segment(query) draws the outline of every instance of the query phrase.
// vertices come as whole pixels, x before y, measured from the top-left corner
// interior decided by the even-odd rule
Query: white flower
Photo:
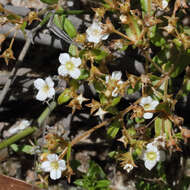
[[[162,9],[165,9],[168,5],[168,1],[166,0],[162,0]]]
[[[80,58],[70,57],[71,56],[67,53],[62,53],[61,55],[60,53],[59,60],[61,64],[58,69],[58,74],[62,76],[66,76],[69,75],[73,78],[75,79],[79,78],[79,77],[81,73],[79,68],[78,68],[81,64],[82,63]]]
[[[133,169],[133,165],[132,164],[128,164],[128,162],[123,168],[125,171],[126,169],[128,173]]]
[[[48,77],[44,80],[40,78],[36,79],[34,82],[35,89],[36,87],[38,90],[38,94],[37,92],[36,98],[37,100],[42,101],[46,100],[48,98],[52,98],[55,94],[54,83],[51,78],[52,77]]]
[[[145,97],[143,97],[140,102],[140,104],[144,109],[146,111],[154,110],[159,103],[157,100],[154,100],[149,96]],[[153,117],[153,113],[149,112],[145,112],[147,113],[144,113],[143,117],[146,119],[151,119]]]
[[[86,31],[87,35],[87,39],[89,42],[98,43],[102,40],[106,40],[108,38],[109,34],[104,34],[103,31],[102,27],[102,23],[97,21],[98,20],[93,20],[95,21],[91,24],[93,25],[90,25]]]
[[[55,180],[60,178],[62,174],[62,171],[66,170],[66,167],[65,160],[59,160],[58,156],[55,154],[49,154],[47,157],[48,160],[43,162],[41,165],[42,170],[46,172],[50,172],[50,178],[54,180]]]
[[[123,83],[123,81],[121,81],[122,73],[119,71],[115,71],[113,72],[111,78],[108,74],[105,79],[106,81],[106,83],[112,83],[114,85],[119,85]],[[112,92],[112,96],[115,97],[118,95],[118,87],[115,87],[113,91]]]
[[[121,71],[114,71],[112,74],[111,79],[110,76],[106,76],[106,83],[110,82],[109,81],[109,80],[113,80],[118,81],[121,85],[122,81],[120,81],[121,79],[122,74]]]
[[[143,152],[142,156],[142,160],[143,159],[145,163],[145,167],[149,170],[150,170],[155,166],[158,161],[164,161],[165,159],[165,152],[163,151],[157,150],[159,149],[155,146],[153,146],[150,142],[147,146],[147,149]]]
[[[26,120],[22,120],[22,122],[21,120],[17,126],[17,123],[11,127],[8,131],[10,135],[12,135],[20,131],[25,129],[26,128],[30,126],[30,121]]]
[[[99,108],[97,112],[96,111],[95,116],[99,116],[102,121],[104,117],[104,114],[108,113],[101,108]]]

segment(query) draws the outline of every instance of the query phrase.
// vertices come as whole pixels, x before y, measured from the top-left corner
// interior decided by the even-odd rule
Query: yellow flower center
[[[56,161],[52,161],[51,164],[50,164],[53,169],[57,170],[59,167],[59,163]]]
[[[70,61],[66,62],[66,66],[65,64],[67,70],[71,71],[72,70],[74,69],[74,65],[72,61]]]
[[[157,156],[156,152],[148,152],[147,155],[148,160],[155,160]]]
[[[96,35],[95,36],[100,34],[100,31],[96,29],[95,28],[92,32],[92,35]]]
[[[48,85],[46,84],[45,86],[44,84],[43,91],[47,93],[49,90],[50,89]]]
[[[150,109],[150,104],[145,104],[144,106],[144,110],[146,110]]]

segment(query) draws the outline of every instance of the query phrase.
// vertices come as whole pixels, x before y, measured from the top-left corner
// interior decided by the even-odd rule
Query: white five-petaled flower
[[[48,98],[52,98],[55,94],[54,83],[51,78],[52,77],[48,77],[44,80],[40,78],[36,79],[34,82],[35,89],[36,87],[38,90],[38,94],[37,92],[36,98],[37,100],[42,101],[46,100]]]
[[[113,84],[115,87],[115,85],[119,85],[123,83],[123,81],[121,79],[122,75],[121,71],[114,71],[111,76],[111,77],[107,75],[105,79],[107,84],[108,82],[109,84],[109,82]],[[116,86],[112,92],[112,96],[115,97],[118,95],[118,86],[117,88]]]
[[[59,57],[59,60],[61,64],[58,69],[58,74],[62,76],[66,76],[68,75],[75,79],[79,78],[79,77],[81,73],[80,69],[78,68],[81,64],[82,63],[80,58],[70,57],[71,56],[67,53],[61,53]]]
[[[66,167],[65,160],[59,160],[58,156],[55,154],[49,154],[47,157],[47,161],[44,161],[41,165],[42,170],[46,172],[50,172],[50,178],[54,180],[59,179],[61,177],[62,173],[62,171],[66,170]]]
[[[140,102],[140,104],[144,109],[146,111],[154,110],[159,103],[157,100],[154,100],[149,96],[145,97],[143,97]],[[153,117],[153,113],[149,112],[145,112],[147,113],[144,113],[143,117],[146,119],[151,119]]]
[[[102,40],[106,40],[108,38],[109,34],[104,34],[103,31],[102,27],[102,23],[96,20],[94,20],[92,24],[93,25],[90,25],[86,31],[87,35],[87,40],[90,42],[96,43],[96,44],[100,42]]]
[[[128,162],[123,168],[125,171],[126,169],[128,173],[133,169],[133,165],[132,164],[128,164]]]
[[[145,167],[149,170],[150,170],[155,166],[158,161],[164,161],[165,159],[165,152],[160,150],[157,150],[159,149],[155,146],[154,146],[150,143],[148,144],[147,145],[146,149],[142,154],[142,159],[143,159],[145,163]]]

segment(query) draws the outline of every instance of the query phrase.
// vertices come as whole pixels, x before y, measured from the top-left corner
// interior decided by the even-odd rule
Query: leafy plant
[[[96,163],[92,161],[90,161],[89,166],[89,168],[87,172],[83,177],[82,179],[76,179],[78,180],[74,181],[74,184],[87,190],[109,190],[110,181],[106,179],[106,175],[100,166]]]

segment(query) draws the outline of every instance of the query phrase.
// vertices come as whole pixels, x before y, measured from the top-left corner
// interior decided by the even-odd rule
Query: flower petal
[[[66,69],[65,65],[60,65],[62,66],[59,66],[58,70],[58,74],[62,76],[67,76],[68,75],[68,71]]]
[[[153,152],[158,151],[158,148],[152,143],[148,143],[146,146],[147,149],[150,150],[155,151]]]
[[[152,103],[152,99],[149,95],[148,97],[145,97],[141,98],[140,105],[143,106],[146,104],[151,104]]]
[[[101,36],[94,36],[90,35],[92,36],[87,35],[87,40],[90,42],[92,42],[96,44],[100,42],[101,40]]]
[[[39,90],[39,91],[36,96],[36,99],[40,101],[43,101],[47,99],[47,92],[46,94],[43,90]]]
[[[103,35],[102,34],[101,23],[100,23],[96,21],[94,21],[92,25],[90,25],[88,29],[86,31],[87,35],[87,39],[89,42],[98,43],[100,42]]]
[[[58,160],[58,156],[55,154],[48,154],[47,159],[50,161],[57,161]]]
[[[71,59],[71,63],[72,61],[77,68],[80,64],[81,66],[81,62],[82,63],[80,58],[78,58],[72,57]]]
[[[121,80],[122,73],[120,72],[122,71],[115,71],[112,73],[112,77],[111,78],[115,80],[119,80],[117,81]]]
[[[54,83],[52,79],[50,78],[52,77],[47,77],[45,80],[48,86],[50,87],[54,87]]]
[[[46,172],[52,171],[51,170],[51,165],[49,161],[44,161],[41,165],[41,169]]]
[[[109,34],[103,34],[101,38],[102,40],[106,40],[109,36]]]
[[[151,106],[152,110],[153,108],[154,110],[159,103],[157,100],[153,100],[155,101],[152,101]]]
[[[50,173],[50,178],[54,180],[56,180],[60,178],[62,173],[61,174],[61,170],[57,169],[59,170],[51,170]]]
[[[61,64],[65,64],[66,62],[70,61],[70,55],[67,53],[61,53],[59,57],[59,60]]]
[[[156,160],[152,161],[146,160],[145,163],[145,167],[149,170],[150,170],[156,165],[157,161]]]
[[[152,113],[146,112],[148,113],[144,113],[143,117],[146,119],[151,119],[153,117],[153,113]]]
[[[36,88],[39,90],[43,88],[45,84],[45,81],[43,79],[39,78],[38,80],[37,78],[34,82],[35,89]]]
[[[54,88],[50,88],[47,93],[47,97],[50,98],[52,98],[55,94],[55,89]]]
[[[65,160],[60,160],[58,161],[59,165],[59,169],[62,171],[66,170],[66,167]]]
[[[72,78],[76,79],[79,78],[80,74],[81,74],[80,69],[76,68],[73,69],[73,70],[69,72],[69,74]]]

